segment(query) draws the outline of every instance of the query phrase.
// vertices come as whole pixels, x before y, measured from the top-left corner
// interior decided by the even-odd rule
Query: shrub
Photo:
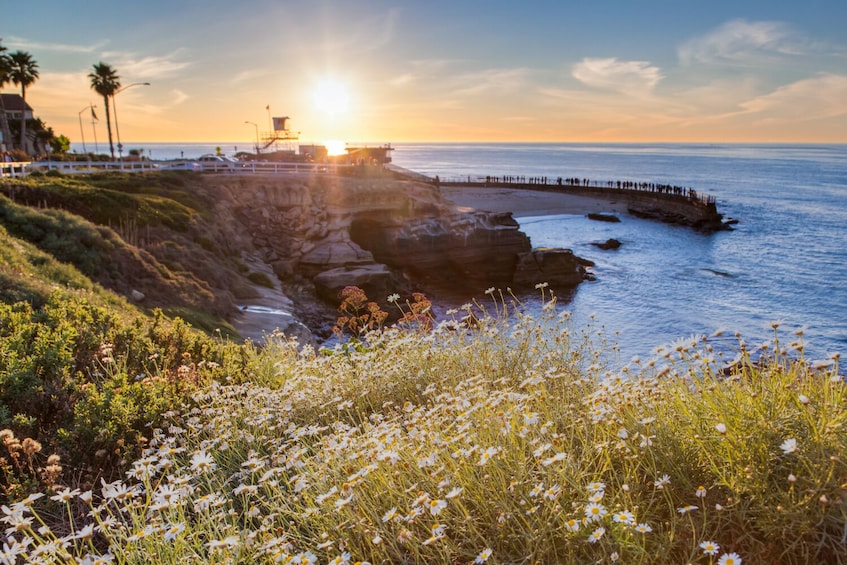
[[[755,357],[740,343],[737,359],[726,359],[699,335],[658,350],[656,358],[613,369],[606,364],[607,347],[592,328],[574,329],[549,298],[540,317],[522,315],[520,304],[506,319],[502,300],[491,293],[493,317],[478,303],[452,312],[430,332],[391,329],[357,334],[358,347],[339,346],[324,356],[274,337],[249,365],[263,383],[212,384],[195,391],[190,406],[169,412],[170,424],[155,431],[144,455],[133,462],[127,480],[103,483],[91,493],[62,488],[42,505],[34,495],[20,504],[21,514],[49,512],[69,517],[24,552],[65,552],[50,544],[66,531],[87,533],[66,538],[65,550],[80,558],[99,546],[118,562],[142,562],[151,555],[164,562],[349,562],[360,559],[386,563],[486,562],[586,563],[590,562],[715,563],[715,559],[770,563],[847,563],[844,544],[847,437],[841,430],[847,418],[847,385],[838,372],[838,357],[807,363],[801,341],[787,347],[775,338],[766,355]]]

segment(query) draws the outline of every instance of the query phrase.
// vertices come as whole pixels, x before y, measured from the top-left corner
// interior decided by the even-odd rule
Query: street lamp
[[[112,95],[113,106],[113,110],[115,118],[115,125],[118,144],[119,156],[119,160],[121,164],[121,168],[123,168],[122,153],[122,146],[120,138],[117,113],[116,106],[116,95],[121,92],[132,87],[141,85],[148,86],[151,84],[148,82],[142,82],[138,83],[133,83],[126,86],[122,87],[115,91]]]
[[[243,123],[254,125],[255,130],[256,134],[256,141],[255,145],[256,155],[260,154],[259,144],[259,140],[258,127],[256,123],[250,121],[246,121]]]
[[[84,153],[87,154],[87,150],[85,144],[81,115],[83,111],[91,109],[92,113],[94,107],[90,104],[81,110],[78,113],[79,120],[80,130]]]

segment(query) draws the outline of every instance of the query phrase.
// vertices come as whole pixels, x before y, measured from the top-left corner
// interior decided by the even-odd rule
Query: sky
[[[847,0],[712,0],[705,2],[610,0],[507,1],[499,0],[224,0],[146,0],[138,3],[95,0],[0,0],[0,39],[8,51],[28,51],[39,64],[40,79],[27,90],[27,101],[46,124],[75,142],[91,133],[89,104],[96,105],[98,138],[105,139],[104,101],[91,88],[88,75],[99,61],[114,67],[126,89],[114,98],[123,144],[131,142],[253,142],[271,132],[271,116],[288,116],[288,127],[304,142],[344,141],[349,142],[756,142],[847,143]],[[9,83],[2,92],[20,92]]]

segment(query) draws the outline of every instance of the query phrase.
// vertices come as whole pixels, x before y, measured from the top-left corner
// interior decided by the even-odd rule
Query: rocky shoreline
[[[398,179],[380,170],[368,170],[359,176],[308,175],[274,176],[210,176],[205,184],[216,203],[216,222],[227,234],[228,253],[240,255],[252,271],[266,274],[273,287],[257,287],[257,295],[239,300],[239,311],[232,323],[242,337],[259,340],[275,330],[307,340],[309,333],[319,339],[328,337],[343,287],[358,286],[387,311],[395,310],[385,301],[392,293],[441,292],[466,295],[468,300],[481,295],[487,287],[531,288],[540,281],[565,292],[590,276],[589,263],[566,249],[535,249],[510,212],[475,209],[457,205],[432,184]]]

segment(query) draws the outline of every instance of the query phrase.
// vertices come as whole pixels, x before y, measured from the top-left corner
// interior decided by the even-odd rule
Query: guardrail
[[[0,177],[22,177],[35,171],[43,172],[54,170],[64,174],[87,174],[110,171],[139,173],[143,172],[181,170],[208,173],[241,174],[270,174],[317,173],[344,174],[357,168],[357,165],[286,162],[244,162],[234,165],[223,163],[201,163],[189,160],[180,160],[176,161],[126,161],[122,162],[108,161],[46,161],[24,162],[0,162]]]

